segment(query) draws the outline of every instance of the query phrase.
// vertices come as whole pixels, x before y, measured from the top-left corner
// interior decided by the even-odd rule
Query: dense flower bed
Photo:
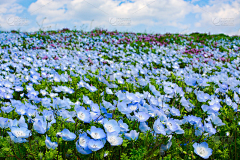
[[[0,55],[0,117],[0,157],[20,159],[122,159],[202,159],[239,159],[240,144],[239,131],[240,120],[238,114],[240,87],[239,75],[240,55],[240,41],[238,36],[213,35],[194,33],[190,35],[166,34],[157,34],[153,35],[128,33],[109,32],[105,30],[95,30],[89,33],[65,29],[58,31],[27,33],[14,31],[0,33],[1,44]]]

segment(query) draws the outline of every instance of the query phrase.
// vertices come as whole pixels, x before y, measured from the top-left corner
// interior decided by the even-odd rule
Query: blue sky
[[[54,30],[66,28],[89,31],[97,27],[110,30],[138,32],[155,33],[177,33],[188,34],[194,32],[207,33],[209,32],[215,34],[222,33],[230,35],[240,35],[240,0],[7,0],[0,0],[0,24],[1,30],[8,31],[12,30],[29,31],[36,31],[40,29],[45,30]]]

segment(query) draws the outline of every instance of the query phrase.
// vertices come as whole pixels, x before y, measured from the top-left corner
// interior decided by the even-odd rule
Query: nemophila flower
[[[160,105],[159,104],[158,100],[154,97],[153,96],[149,99],[150,105],[156,106]]]
[[[123,140],[122,138],[118,136],[118,132],[114,131],[115,132],[110,132],[112,133],[108,132],[107,134],[107,138],[108,142],[112,145],[110,146],[117,146],[122,144]]]
[[[90,97],[84,96],[83,97],[83,102],[86,104],[90,105],[92,102],[89,98]]]
[[[174,107],[173,106],[170,110],[171,114],[174,116],[180,116],[181,115],[179,110]]]
[[[87,144],[90,139],[90,137],[88,137],[86,132],[85,132],[81,134],[79,134],[79,144],[82,148],[87,149],[88,149],[88,145]]]
[[[100,112],[98,113],[90,111],[90,114],[91,120],[96,121],[97,120],[98,121],[102,119],[104,117],[100,115],[102,114]]]
[[[140,133],[135,131],[137,130],[131,130],[130,133],[125,133],[125,138],[129,139],[127,140],[132,140],[136,141],[138,138],[139,134]]]
[[[16,93],[17,92],[23,91],[24,88],[20,86],[16,86],[15,89]]]
[[[106,89],[106,93],[109,94],[113,94],[112,90],[107,87]]]
[[[166,115],[162,109],[159,113],[160,113],[160,114],[159,118],[160,122],[165,123],[169,120],[168,119]]]
[[[46,138],[45,143],[48,149],[52,149],[51,148],[54,150],[57,146],[58,148],[58,146],[57,142],[51,142],[50,137],[49,138],[46,134]]]
[[[46,123],[44,123],[44,122],[40,120],[36,120],[33,124],[33,126],[34,130],[41,134],[45,134],[46,130]]]
[[[11,129],[11,133],[17,138],[27,138],[32,135],[31,131],[29,130],[25,127],[19,127],[21,128],[17,127],[14,127],[14,126],[9,129]]]
[[[88,86],[90,85],[86,86],[86,87],[90,92],[94,92],[98,90],[95,86]]]
[[[148,113],[144,112],[140,112],[142,111],[138,112],[139,113],[134,112],[134,115],[137,117],[139,122],[144,122],[148,120],[150,116]]]
[[[0,117],[0,128],[7,128],[8,126],[8,118],[6,118]]]
[[[217,126],[221,126],[226,124],[222,122],[222,121],[217,115],[213,114],[212,114],[210,118],[212,122],[213,123]]]
[[[96,113],[99,113],[100,115],[100,110],[98,104],[94,103],[91,103],[90,106],[92,111]]]
[[[167,119],[169,120],[165,123],[167,127],[170,131],[175,132],[178,128],[177,123],[172,119]]]
[[[214,128],[213,127],[211,122],[208,123],[204,122],[204,130],[210,134],[211,135],[216,133],[216,129]]]
[[[124,124],[122,119],[121,118],[118,122],[118,123],[120,127],[120,131],[122,131],[119,133],[128,132],[129,131],[128,126],[125,122]]]
[[[197,124],[200,120],[201,122],[201,118],[199,117],[198,117],[191,115],[187,115],[189,116],[184,116],[184,119],[188,120],[186,121],[188,122],[192,125]]]
[[[18,138],[14,135],[13,134],[12,132],[7,132],[11,139],[14,143],[22,143],[27,142],[29,141],[24,138]],[[20,134],[20,133],[19,132],[19,134]]]
[[[120,101],[125,99],[126,98],[126,94],[122,93],[120,90],[114,94],[118,97],[118,101],[119,99]]]
[[[238,107],[237,103],[233,102],[231,108],[232,106],[232,109],[236,112],[240,112],[238,111]]]
[[[106,109],[113,110],[117,108],[111,104],[111,103],[104,100],[102,100],[102,103]]]
[[[73,117],[69,111],[64,109],[60,109],[62,110],[58,111],[58,115],[62,117],[62,120],[63,118],[65,120],[66,118],[66,122],[76,123],[75,122],[73,119]]]
[[[18,121],[18,125],[19,127],[23,127],[27,128],[28,126],[26,122],[25,123],[25,119],[23,115],[21,115],[20,119]]]
[[[146,133],[147,131],[151,131],[151,129],[147,124],[146,122],[140,122],[139,129],[142,131],[140,132]]]
[[[67,130],[66,128],[61,131],[63,132],[59,132],[58,131],[57,136],[61,136],[64,141],[73,141],[76,137],[76,135],[68,130],[68,128]]]
[[[15,110],[19,115],[25,115],[26,113],[27,108],[23,105],[16,107]]]
[[[110,120],[104,119],[103,122],[103,124],[105,131],[111,133],[111,132],[115,132],[119,133],[120,132],[120,128],[117,121],[116,121],[112,119]]]
[[[12,99],[13,97],[13,95],[11,94],[5,94],[4,97],[6,99]]]
[[[50,122],[54,119],[54,115],[52,110],[43,110],[42,112],[43,116],[46,120]]]
[[[88,148],[93,151],[97,151],[104,147],[104,145],[102,141],[100,140],[98,140],[90,139],[88,143]]]
[[[101,139],[106,137],[106,134],[105,134],[103,129],[99,128],[94,127],[96,126],[91,126],[90,132],[88,129],[87,133],[90,135],[91,135],[92,138],[97,139]]]
[[[212,149],[210,148],[208,148],[208,144],[205,142],[203,142],[199,144],[195,142],[193,145],[194,149],[194,152],[201,157],[205,159],[206,159],[210,158],[208,157],[212,155]]]
[[[6,107],[1,107],[1,109],[4,113],[8,113],[12,111],[14,108],[10,107],[12,106],[8,106]]]
[[[129,104],[128,105],[128,109],[129,107],[132,111],[136,111],[138,109],[138,105],[137,104],[139,103],[131,103]]]
[[[128,107],[127,108],[127,104],[124,102],[120,102],[120,104],[119,102],[117,106],[119,111],[123,114],[129,114],[133,111]]]
[[[209,94],[202,92],[204,91],[199,91],[197,94],[197,100],[200,102],[206,102],[209,98],[210,100],[210,95]]]
[[[232,100],[226,95],[225,103],[230,106],[232,105]]]
[[[55,74],[53,78],[54,81],[56,82],[60,82],[60,78],[62,78],[57,74]]]
[[[41,99],[41,102],[43,106],[48,108],[52,105],[51,102],[51,98],[49,98],[45,97]]]
[[[238,96],[236,92],[234,92],[234,101],[238,103],[240,102],[239,96]]]
[[[79,145],[79,140],[75,143],[76,145],[77,151],[80,153],[85,155],[88,154],[92,153],[92,152],[87,146],[85,149]]]
[[[185,77],[185,83],[190,86],[195,86],[197,81],[196,78],[192,77]]]

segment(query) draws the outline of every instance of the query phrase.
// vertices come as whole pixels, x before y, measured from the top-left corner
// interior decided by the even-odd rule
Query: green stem
[[[18,146],[18,150],[20,157],[21,160],[22,158],[22,157],[19,147],[20,143]]]

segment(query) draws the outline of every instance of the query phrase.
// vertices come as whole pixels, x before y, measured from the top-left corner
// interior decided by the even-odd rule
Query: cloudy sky
[[[0,0],[0,30],[7,31],[13,30],[28,31],[28,32],[41,30],[56,30],[66,28],[89,31],[97,27],[109,30],[110,31],[114,30],[123,31],[154,33],[177,33],[188,34],[194,32],[218,34],[218,33],[222,33],[230,35],[240,35],[240,0]]]

